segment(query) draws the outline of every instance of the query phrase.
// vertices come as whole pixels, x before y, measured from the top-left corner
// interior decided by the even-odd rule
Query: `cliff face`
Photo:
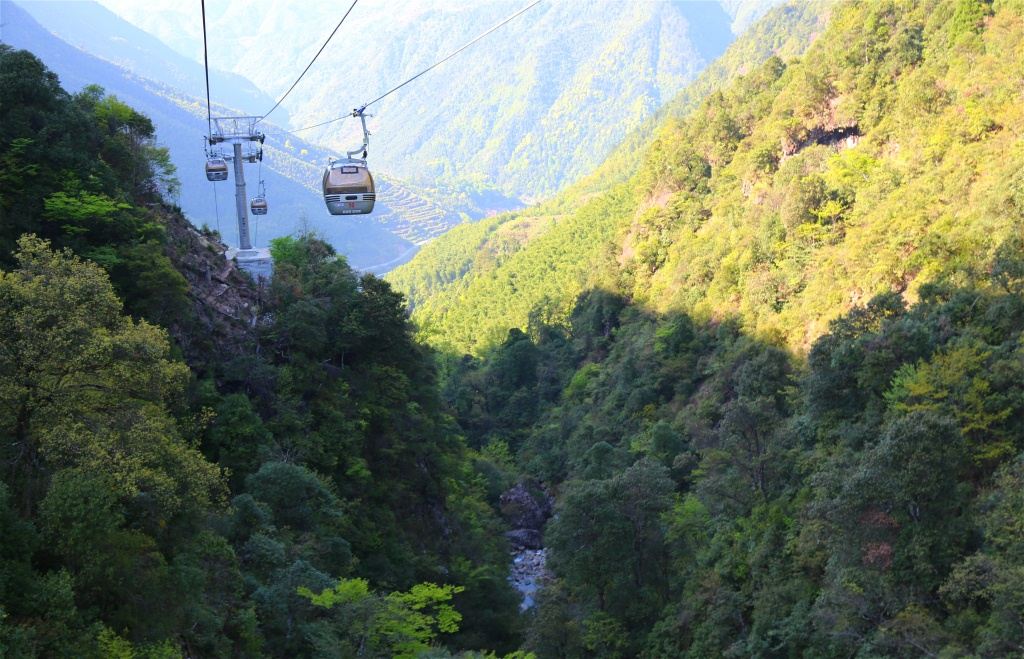
[[[220,360],[229,357],[250,354],[256,350],[256,328],[259,322],[263,288],[237,267],[236,262],[224,258],[227,247],[216,234],[207,234],[196,229],[179,211],[166,209],[162,211],[168,236],[166,253],[176,268],[187,280],[192,314],[170,324],[169,331],[190,365],[198,371],[215,356]]]

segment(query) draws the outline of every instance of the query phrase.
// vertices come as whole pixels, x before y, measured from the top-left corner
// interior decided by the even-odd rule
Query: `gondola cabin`
[[[364,160],[343,159],[331,163],[324,174],[322,184],[324,200],[331,215],[369,214],[373,211],[375,200],[375,188],[373,178]]]
[[[254,215],[266,215],[268,211],[268,205],[265,197],[259,196],[252,199],[250,205],[251,213]]]
[[[228,177],[228,163],[222,158],[211,158],[207,160],[205,168],[206,176],[209,181],[225,181]]]

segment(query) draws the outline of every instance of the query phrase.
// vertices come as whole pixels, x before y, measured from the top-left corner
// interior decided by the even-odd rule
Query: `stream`
[[[537,594],[549,574],[546,568],[546,550],[543,545],[543,530],[553,511],[554,499],[541,483],[534,481],[520,481],[500,495],[499,509],[510,530],[505,533],[511,549],[511,564],[507,581],[521,594],[520,611],[525,611],[535,606]]]
[[[513,558],[510,570],[509,581],[522,597],[522,601],[520,605],[520,611],[526,611],[535,605],[535,595],[540,588],[546,575],[546,549],[518,549],[512,553]]]

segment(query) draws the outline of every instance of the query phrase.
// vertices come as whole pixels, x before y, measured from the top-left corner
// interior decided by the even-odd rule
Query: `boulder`
[[[538,550],[543,548],[543,537],[540,531],[533,529],[521,529],[523,528],[506,532],[505,535],[514,550],[519,551],[525,549],[529,549]]]
[[[530,487],[525,483],[519,482],[500,496],[499,503],[500,511],[510,527],[517,529],[528,529],[540,532],[552,513],[552,502],[550,496],[539,486]]]

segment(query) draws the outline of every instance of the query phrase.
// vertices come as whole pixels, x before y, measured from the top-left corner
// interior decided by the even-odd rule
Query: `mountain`
[[[504,194],[525,199],[544,198],[599,164],[632,127],[639,126],[732,42],[731,18],[717,2],[603,0],[589,4],[585,13],[574,3],[543,2],[447,63],[372,107],[373,158],[384,170],[413,183],[433,185],[437,178],[497,186]],[[511,3],[479,0],[454,4],[431,0],[412,4],[394,1],[357,5],[330,45],[285,103],[291,114],[290,128],[299,128],[336,117],[392,88],[518,10]],[[208,9],[211,62],[245,76],[273,95],[283,93],[347,8],[326,4],[271,3],[262,0],[211,5]],[[202,54],[198,10],[170,2],[137,3],[108,0],[105,5],[194,59]],[[354,140],[352,121],[303,132],[303,138],[341,149]],[[281,61],[296,62],[295,71],[277,65]]]
[[[983,0],[888,0],[799,7],[823,12],[796,33],[817,35],[802,57],[767,57],[659,127],[633,175],[567,191],[545,205],[460,229],[432,244],[391,279],[410,292],[422,333],[441,351],[444,396],[471,446],[495,457],[556,502],[540,542],[549,576],[537,595],[524,647],[543,657],[1015,657],[1024,642],[1024,581],[1024,221],[1021,78],[1024,62],[1024,4]]]
[[[1000,101],[1015,52],[1003,43],[998,29],[962,37],[933,28],[925,45],[923,25],[859,36],[839,19],[830,22],[831,31],[849,31],[815,43],[801,59],[772,60],[710,98],[682,120],[667,119],[647,151],[640,172],[606,192],[580,195],[455,232],[393,275],[393,282],[408,293],[424,332],[458,350],[480,350],[501,341],[510,327],[526,328],[533,317],[566,323],[578,293],[596,285],[612,289],[655,311],[684,310],[704,318],[735,313],[759,335],[782,336],[793,350],[806,351],[833,319],[879,292],[896,289],[913,301],[924,282],[986,269],[998,243],[1015,229],[1003,195],[1014,186],[1014,115]],[[984,39],[982,55],[960,55],[968,47],[959,42]],[[865,49],[857,59],[850,54],[850,39]]]
[[[773,7],[784,3],[784,0],[721,0],[722,7],[732,19],[731,27],[734,33],[739,34],[753,24]]]
[[[72,46],[126,70],[138,77],[160,82],[169,87],[199,98],[205,85],[204,69],[201,62],[183,56],[146,32],[133,26],[95,2],[64,0],[28,0],[17,4],[41,25]],[[244,77],[213,67],[210,72],[210,85],[219,91],[217,100],[221,105],[231,108],[272,105],[274,100]],[[287,114],[277,118],[285,122]]]
[[[195,228],[165,196],[172,165],[149,118],[94,87],[72,95],[33,53],[0,46],[0,657],[386,657],[450,659],[702,659],[706,657],[1012,657],[1024,646],[1024,151],[1021,147],[1024,4],[1018,0],[827,0],[770,10],[691,86],[629,133],[605,164],[542,204],[457,227],[392,275],[415,307],[385,280],[355,271],[324,242],[306,234],[275,241],[273,279],[256,283],[227,261],[215,232]],[[278,165],[306,182],[313,152],[276,129],[269,144]],[[89,74],[111,71],[59,41],[43,44],[56,61],[77,57]],[[496,201],[465,181],[449,195],[481,209]],[[22,38],[45,39],[24,17],[15,13]],[[164,88],[173,107],[201,106]],[[734,22],[749,3],[728,2]]]
[[[643,164],[645,152],[660,126],[669,121],[679,121],[690,113],[713,92],[736,77],[749,72],[751,68],[773,55],[787,60],[802,54],[827,23],[830,0],[814,0],[798,3],[764,2],[752,1],[732,4],[725,3],[725,8],[744,9],[753,16],[761,17],[777,5],[785,5],[746,28],[723,55],[708,66],[694,82],[686,86],[644,123],[628,133],[608,159],[579,181],[562,198],[584,198],[595,192],[601,191],[634,175]]]
[[[794,58],[810,46],[828,15],[828,3],[798,3],[774,9],[753,26],[712,66],[668,104],[659,115],[659,122],[636,129],[605,164],[562,194],[536,207],[458,228],[426,247],[412,262],[391,272],[388,279],[407,294],[422,332],[438,344],[460,351],[482,349],[501,341],[509,327],[526,327],[529,317],[566,318],[577,294],[595,282],[614,282],[620,277],[618,252],[634,215],[666,202],[664,198],[648,198],[641,187],[653,168],[669,166],[653,159],[669,136],[676,142],[676,133],[697,110],[710,113],[723,104],[720,90],[742,74],[749,74],[775,55]],[[754,76],[747,85],[756,86],[762,80]]]

